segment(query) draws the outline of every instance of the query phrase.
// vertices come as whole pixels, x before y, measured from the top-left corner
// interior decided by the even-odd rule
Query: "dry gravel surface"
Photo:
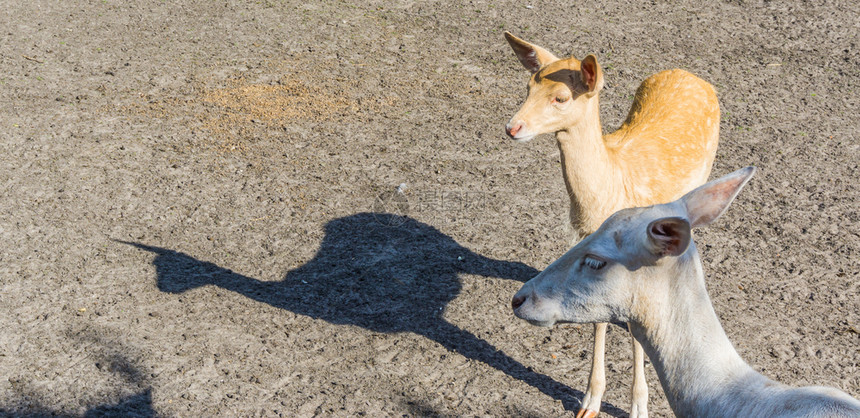
[[[527,76],[502,36],[505,29],[562,55],[596,53],[606,75],[601,114],[606,131],[621,125],[639,82],[657,71],[683,67],[715,85],[722,105],[721,140],[712,178],[752,164],[760,170],[724,217],[696,235],[716,312],[742,357],[767,376],[792,385],[826,384],[860,397],[860,45],[860,8],[855,1],[533,1],[437,3],[424,1],[90,1],[0,1],[0,415],[127,416],[573,416],[589,376],[591,325],[536,328],[514,317],[508,303],[516,289],[568,249],[567,202],[555,139],[546,134],[525,145],[506,139],[503,127],[525,97]],[[605,416],[627,416],[631,378],[631,352],[626,330],[614,326],[608,334]],[[672,415],[651,365],[647,365],[651,414],[656,417]]]

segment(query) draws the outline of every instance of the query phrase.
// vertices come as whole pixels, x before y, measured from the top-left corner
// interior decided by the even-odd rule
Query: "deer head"
[[[701,186],[674,202],[642,208],[632,208],[618,211],[606,220],[596,232],[587,237],[539,274],[525,284],[512,300],[515,315],[536,325],[550,326],[557,322],[594,323],[599,322],[630,322],[642,318],[634,318],[643,306],[637,306],[655,298],[669,298],[671,294],[657,294],[662,289],[672,288],[681,271],[694,267],[701,275],[701,266],[691,239],[691,228],[708,225],[722,214],[754,173],[754,167],[747,167]]]
[[[545,49],[522,40],[506,31],[505,36],[523,66],[532,73],[528,86],[528,96],[520,109],[506,126],[506,131],[511,138],[525,142],[540,134],[560,131],[589,116],[590,106],[596,112],[597,94],[602,88],[604,83],[602,71],[594,55],[588,55],[581,62],[573,57],[560,59]]]

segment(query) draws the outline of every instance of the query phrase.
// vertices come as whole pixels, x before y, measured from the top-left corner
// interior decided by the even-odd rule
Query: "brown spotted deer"
[[[594,232],[609,215],[620,209],[669,202],[707,181],[718,145],[720,115],[718,102],[713,86],[684,70],[664,71],[648,78],[639,86],[627,119],[617,131],[603,136],[599,113],[599,93],[604,84],[603,73],[594,55],[588,55],[581,61],[573,57],[559,59],[545,49],[522,40],[506,32],[505,37],[521,62],[532,74],[528,84],[528,95],[523,105],[506,126],[507,133],[515,140],[527,141],[542,133],[555,133],[561,156],[563,175],[570,200],[570,221],[577,236],[575,241]],[[596,324],[591,371],[588,386],[577,418],[597,416],[605,388],[604,360],[606,324]],[[642,347],[633,339],[634,371],[631,417],[647,417],[647,386],[644,376],[644,358]]]
[[[794,388],[773,381],[753,370],[738,354],[724,332],[707,293],[699,254],[691,237],[691,228],[708,225],[719,217],[754,173],[754,168],[748,167],[706,184],[673,202],[649,207],[624,209],[611,216],[598,229],[524,285],[511,301],[515,315],[536,325],[549,326],[561,322],[588,323],[621,321],[628,323],[633,336],[641,343],[653,364],[673,412],[682,417],[860,417],[860,402],[839,390],[822,386]]]

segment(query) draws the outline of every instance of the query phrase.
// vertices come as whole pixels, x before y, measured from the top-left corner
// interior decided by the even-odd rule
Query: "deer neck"
[[[623,207],[618,191],[622,184],[618,166],[604,142],[599,114],[598,96],[587,101],[585,117],[555,133],[560,152],[564,180],[571,203],[571,222],[580,234],[589,234],[595,231],[606,218],[617,210]]]
[[[672,266],[676,277],[669,280],[644,280],[633,303],[631,331],[652,361],[670,405],[677,416],[742,416],[749,395],[758,390],[765,390],[775,384],[756,372],[743,361],[727,337],[714,311],[706,290],[700,260],[693,244],[687,252],[676,260],[664,259],[663,262],[677,262],[678,266]],[[666,268],[658,266],[664,273]]]

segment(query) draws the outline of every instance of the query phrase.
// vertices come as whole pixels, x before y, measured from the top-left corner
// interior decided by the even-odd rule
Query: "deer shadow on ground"
[[[158,289],[177,294],[201,286],[212,285],[238,293],[259,302],[334,324],[354,325],[382,333],[411,332],[425,337],[468,358],[480,361],[536,388],[548,396],[561,401],[566,409],[575,411],[583,394],[534,371],[508,356],[488,342],[442,319],[443,308],[458,295],[462,287],[459,274],[467,274],[521,281],[526,281],[540,272],[522,263],[492,259],[473,252],[431,226],[407,217],[380,213],[360,213],[330,221],[325,225],[325,236],[315,257],[302,266],[288,272],[281,282],[268,282],[245,276],[177,251],[129,242],[124,242],[157,255],[152,262],[156,268]],[[608,411],[619,411],[613,405],[606,405]]]
[[[51,390],[46,390],[38,384],[20,383],[18,378],[10,376],[13,396],[0,400],[0,417],[63,417],[80,416],[85,418],[106,417],[144,418],[161,416],[153,407],[152,390],[150,382],[143,368],[135,360],[135,356],[128,356],[129,347],[123,343],[121,337],[105,338],[106,334],[104,329],[87,327],[66,333],[81,351],[77,358],[58,371],[55,379],[59,385],[71,384],[70,390],[76,391],[80,402],[95,398],[103,401],[112,397],[110,391],[122,392],[124,388],[129,393],[113,402],[109,401],[89,407],[82,415],[72,414],[55,406],[63,399]],[[94,373],[81,371],[87,368],[99,370]],[[78,379],[88,379],[86,383],[80,384]],[[92,383],[96,383],[97,390],[93,390]],[[83,373],[83,377],[77,373]]]
[[[115,403],[108,403],[90,408],[81,416],[85,418],[108,417],[141,418],[156,417],[160,415],[152,408],[152,391],[148,389],[139,393],[131,395],[121,399]],[[24,399],[6,406],[0,406],[0,416],[19,417],[55,417],[74,416],[43,405],[34,405],[32,401]]]

